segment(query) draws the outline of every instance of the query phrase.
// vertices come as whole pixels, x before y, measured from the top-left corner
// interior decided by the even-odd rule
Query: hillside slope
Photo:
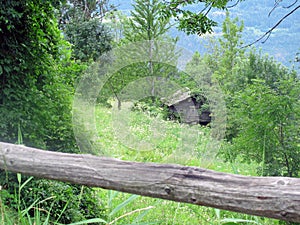
[[[230,8],[229,12],[232,18],[238,17],[242,21],[244,22],[245,27],[243,35],[243,38],[245,45],[252,43],[259,38],[272,27],[286,14],[292,9],[285,9],[284,6],[288,6],[295,1],[288,0],[284,1],[285,5],[281,5],[274,10],[269,14],[274,6],[275,1],[269,0],[246,0],[239,3],[237,6]],[[292,65],[297,52],[300,52],[300,10],[298,10],[285,20],[274,30],[265,43],[262,43],[263,40],[254,44],[255,47],[262,50],[262,52],[267,54],[273,57],[277,60],[288,66]],[[207,42],[207,37],[200,37],[193,35],[188,36],[183,32],[178,31],[178,30],[174,28],[170,31],[172,36],[179,36],[180,40],[178,44],[193,51],[197,50],[201,53],[206,52],[205,45]],[[225,11],[212,11],[210,17],[217,21],[219,25],[219,27],[214,28],[214,36],[218,36],[221,35],[221,30],[220,26],[225,17]],[[126,0],[110,0],[112,4],[117,5],[119,10],[127,11],[133,8],[131,5],[134,1]],[[201,6],[199,5],[193,5],[188,7],[198,12]]]

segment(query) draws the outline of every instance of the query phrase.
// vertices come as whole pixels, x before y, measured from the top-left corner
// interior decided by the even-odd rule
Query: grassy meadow
[[[218,171],[232,173],[237,173],[245,175],[256,175],[256,167],[259,165],[249,164],[244,164],[238,161],[233,163],[225,162],[219,157],[202,159],[201,155],[210,155],[205,152],[206,148],[211,141],[210,132],[210,128],[197,125],[193,128],[198,130],[198,136],[195,150],[190,154],[185,154],[179,149],[177,153],[182,153],[184,157],[180,155],[174,157],[172,153],[181,143],[188,125],[181,124],[177,122],[163,120],[159,112],[152,113],[137,111],[131,111],[127,117],[127,126],[125,130],[121,130],[122,126],[116,128],[116,124],[121,124],[121,122],[114,122],[119,120],[117,109],[98,106],[96,112],[97,129],[99,138],[100,146],[107,151],[108,155],[124,160],[131,160],[145,162],[152,162],[175,163],[192,166],[198,166]],[[120,218],[116,224],[134,224],[138,220],[147,224],[175,225],[210,224],[280,224],[277,220],[270,219],[247,215],[206,207],[197,206],[193,205],[140,196],[130,201],[115,214],[113,214],[114,218]],[[118,132],[125,133],[130,132],[135,135],[137,141],[147,140],[155,132],[151,131],[151,127],[156,131],[157,126],[163,129],[156,143],[158,145],[151,150],[134,150],[128,145],[132,145],[130,141],[129,144]],[[103,205],[108,209],[108,216],[116,207],[120,207],[125,202],[133,195],[100,189],[99,190],[99,195]],[[130,112],[123,108],[130,107],[123,103],[122,110]],[[159,121],[160,125],[155,124]],[[141,148],[144,146],[135,146]],[[188,140],[192,142],[195,140]]]
[[[98,105],[95,110],[97,134],[97,145],[101,150],[105,149],[104,155],[124,160],[147,162],[174,163],[183,165],[196,166],[223,172],[247,175],[256,175],[257,164],[245,164],[238,161],[229,163],[216,156],[212,157],[213,153],[205,151],[209,149],[215,151],[214,148],[209,147],[212,140],[210,133],[210,128],[197,125],[191,126],[173,121],[167,121],[162,119],[162,111],[151,111],[131,110],[132,104],[124,103],[120,111],[114,108],[109,108]],[[109,190],[95,188],[96,197],[103,210],[103,217],[86,220],[74,223],[71,225],[90,224],[117,224],[122,225],[129,224],[136,225],[140,224],[179,225],[209,224],[213,225],[226,224],[257,224],[261,225],[280,224],[278,220],[259,217],[189,204],[145,197]],[[18,207],[17,213],[6,206],[0,196],[0,225],[39,225],[62,224],[57,221],[50,221],[50,216],[54,208],[54,199],[38,199],[31,205],[26,205],[25,211]],[[25,180],[18,174],[19,187],[14,196],[12,196],[19,206],[25,204],[22,199],[21,190],[31,182],[31,178]],[[39,204],[45,201],[53,202],[49,211],[39,208]],[[227,143],[218,143],[220,147]],[[29,212],[34,211],[34,218]],[[93,151],[100,152],[98,148]],[[81,203],[79,198],[78,205]]]

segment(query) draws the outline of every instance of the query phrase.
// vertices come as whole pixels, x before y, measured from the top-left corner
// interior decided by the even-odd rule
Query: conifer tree
[[[163,19],[162,16],[161,6],[158,0],[136,0],[135,4],[133,5],[134,9],[131,13],[131,17],[128,22],[128,24],[125,28],[124,36],[129,42],[141,41],[145,40],[150,41],[149,50],[149,56],[150,60],[148,64],[148,74],[152,76],[155,72],[155,69],[153,65],[152,56],[156,50],[153,41],[170,41],[176,44],[176,39],[173,39],[168,36],[167,33],[169,31],[170,27],[169,19]],[[163,57],[173,56],[172,52],[166,52],[166,55]]]
[[[139,78],[150,76],[156,76],[165,77],[172,76],[175,69],[168,65],[162,65],[162,63],[155,62],[153,58],[154,55],[160,54],[160,61],[167,62],[177,59],[178,55],[175,51],[175,45],[178,39],[168,36],[168,32],[171,26],[168,19],[163,19],[162,15],[160,2],[157,0],[136,0],[136,1],[131,12],[131,17],[123,20],[123,38],[119,44],[121,45],[143,41],[148,42],[147,47],[148,60],[144,62],[140,62],[126,67],[119,71],[118,73],[111,77],[103,91],[108,90],[106,93],[112,93],[109,95],[117,97],[119,109],[121,105],[120,99],[118,99],[118,93],[129,83]],[[156,45],[157,41],[165,41],[170,43],[171,48],[162,50],[160,45]],[[154,80],[150,84],[152,88],[151,95],[155,96]]]
[[[134,9],[131,13],[131,17],[125,29],[124,34],[125,38],[130,41],[150,40],[161,39],[166,38],[166,34],[170,28],[169,19],[163,19],[162,16],[161,7],[158,0],[136,0],[134,6],[133,4]]]

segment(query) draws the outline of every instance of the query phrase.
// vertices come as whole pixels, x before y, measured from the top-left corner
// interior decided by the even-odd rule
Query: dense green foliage
[[[295,72],[290,71],[268,58],[250,54],[250,58],[243,66],[245,73],[239,73],[249,79],[248,83],[243,90],[236,91],[233,97],[232,107],[238,128],[238,134],[233,140],[233,154],[239,154],[244,155],[245,160],[255,160],[258,162],[262,162],[260,170],[261,175],[269,175],[299,177],[300,167],[299,155],[300,153],[299,144],[299,130],[300,116],[299,106],[300,82]]]
[[[0,10],[0,38],[1,42],[0,49],[0,72],[1,88],[0,103],[1,107],[0,114],[0,141],[18,143],[43,149],[76,153],[79,152],[75,142],[72,125],[72,118],[71,109],[73,98],[75,81],[87,66],[71,60],[70,44],[64,40],[56,20],[55,10],[50,1],[43,1],[28,0],[24,1],[1,1]],[[52,220],[60,215],[61,221],[68,222],[80,220],[86,216],[94,217],[102,214],[97,201],[93,199],[92,191],[87,190],[79,202],[77,194],[81,191],[80,187],[50,181],[34,180],[31,186],[24,188],[24,200],[27,206],[31,204],[37,199],[42,199],[53,196],[56,198],[52,212]],[[7,174],[1,170],[0,186],[8,190],[8,196],[12,196],[15,191],[17,182],[14,174]],[[13,209],[17,205],[12,201],[5,199],[5,203]],[[41,206],[46,210],[50,210],[50,206],[46,200]],[[61,215],[62,209],[68,203],[65,213]],[[73,205],[77,202],[81,204],[77,206]]]
[[[299,133],[298,129],[299,125],[299,96],[300,92],[299,85],[299,79],[295,71],[291,71],[281,65],[270,58],[257,54],[254,50],[247,53],[241,48],[242,42],[240,41],[243,25],[237,25],[237,19],[230,20],[228,14],[223,24],[223,35],[212,48],[213,54],[204,56],[202,60],[202,67],[204,62],[213,72],[212,76],[220,85],[225,95],[227,104],[228,114],[227,139],[230,143],[225,147],[228,160],[232,160],[238,156],[248,162],[256,161],[261,164],[259,168],[259,174],[266,175],[289,176],[299,177],[299,162],[300,146]],[[198,69],[201,69],[201,63],[199,63]]]
[[[74,151],[75,141],[72,133],[70,109],[72,98],[74,80],[75,76],[81,72],[82,68],[68,60],[68,45],[63,39],[58,29],[51,4],[38,1],[6,1],[1,4],[1,28],[0,32],[1,46],[0,54],[1,74],[1,95],[0,97],[1,109],[0,113],[1,117],[1,141],[16,142],[19,127],[23,134],[23,140],[26,145],[55,150]],[[65,67],[66,63],[70,66]]]
[[[59,18],[59,26],[63,32],[65,39],[72,44],[72,58],[85,62],[94,61],[98,59],[104,52],[110,50],[111,46],[111,36],[109,31],[106,26],[102,23],[102,19],[106,12],[113,6],[109,6],[107,1],[98,1],[94,0],[90,1],[84,1],[73,0],[69,1],[62,1],[59,8],[60,12],[58,16]]]
[[[213,27],[218,24],[213,20],[208,17],[208,14],[212,8],[220,9],[225,10],[227,7],[227,3],[231,1],[227,0],[210,1],[189,0],[187,1],[173,0],[170,1],[164,1],[162,4],[162,8],[164,13],[167,18],[171,17],[175,17],[179,22],[179,29],[184,30],[188,34],[195,34],[201,35],[207,33],[211,33]],[[197,12],[193,11],[185,6],[196,4],[200,7],[202,7],[202,10],[197,9]]]
[[[100,20],[96,18],[97,19],[91,19],[87,21],[78,21],[71,23],[66,26],[64,30],[66,39],[68,41],[72,44],[72,50],[73,58],[83,61],[97,60],[104,52],[110,50],[111,46],[111,37],[107,28],[102,24]]]
[[[0,183],[6,188],[0,192],[0,199],[4,205],[8,206],[16,211],[21,210],[23,211],[29,208],[28,215],[34,219],[36,212],[33,208],[38,207],[40,210],[40,217],[43,221],[48,215],[50,223],[56,221],[60,223],[66,224],[77,221],[99,217],[103,217],[104,213],[104,210],[95,192],[91,188],[54,181],[48,180],[31,180],[19,191],[20,186],[26,181],[23,178],[19,184],[16,176],[11,176],[10,183]],[[9,191],[13,185],[14,192]],[[16,196],[17,192],[20,196]],[[8,186],[10,189],[6,190]]]

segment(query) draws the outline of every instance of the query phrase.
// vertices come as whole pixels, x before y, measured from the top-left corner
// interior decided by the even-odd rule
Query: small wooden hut
[[[177,91],[171,96],[165,99],[163,99],[164,104],[168,107],[169,111],[169,118],[173,120],[177,119],[181,122],[189,124],[199,124],[206,125],[211,122],[211,120],[210,111],[206,109],[201,109],[201,108],[204,104],[208,103],[202,100],[196,100],[199,99],[206,99],[204,98],[196,98],[200,96],[193,96],[188,88],[184,88]]]

